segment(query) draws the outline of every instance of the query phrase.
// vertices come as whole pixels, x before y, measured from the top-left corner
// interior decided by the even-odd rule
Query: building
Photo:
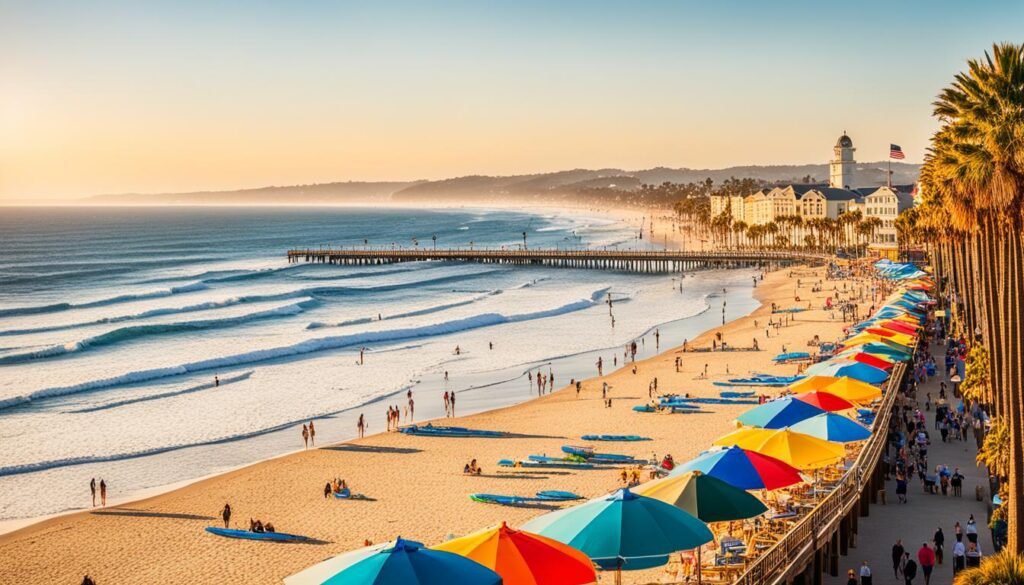
[[[727,212],[734,221],[743,221],[750,225],[761,225],[777,222],[780,217],[799,216],[806,222],[823,218],[837,219],[845,213],[859,211],[864,219],[875,217],[882,223],[869,242],[872,247],[897,248],[896,218],[900,212],[913,206],[912,185],[885,187],[854,188],[856,164],[852,139],[844,131],[833,148],[834,155],[829,164],[830,176],[828,184],[799,184],[781,185],[768,189],[762,189],[744,197],[733,195],[711,196],[711,211],[713,218]]]
[[[853,146],[852,140],[844,131],[843,135],[838,139],[834,149],[834,157],[830,164],[830,175],[829,186],[833,188],[842,189],[851,189],[854,183],[855,162],[854,157],[855,148]]]

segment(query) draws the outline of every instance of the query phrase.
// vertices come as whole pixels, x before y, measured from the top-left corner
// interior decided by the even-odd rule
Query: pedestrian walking
[[[917,565],[914,560],[910,557],[910,553],[905,553],[905,558],[903,570],[905,585],[913,585],[913,580],[916,576],[917,570]]]
[[[944,534],[940,526],[938,527],[933,537],[934,550],[937,564],[943,564],[944,550]]]
[[[304,448],[308,448],[309,444],[309,431],[307,425],[303,423],[301,434],[304,441]]]
[[[232,513],[231,507],[230,507],[229,503],[226,503],[222,511],[222,517],[224,524],[225,529],[230,528],[230,520]]]
[[[309,429],[309,433],[310,445],[315,447],[315,430],[313,421],[311,420],[308,425]]]
[[[872,585],[872,572],[868,562],[865,560],[863,560],[859,571],[860,581],[860,585]]]
[[[926,585],[930,585],[930,577],[935,564],[936,558],[934,551],[929,547],[926,541],[917,552],[917,557],[918,563],[922,571]]]
[[[105,480],[101,479],[100,482],[100,488],[101,506],[104,507],[106,506],[107,483],[106,485]]]
[[[891,555],[893,566],[894,578],[899,578],[901,571],[904,558],[905,549],[902,544],[902,540],[898,539],[894,545],[892,546]]]
[[[90,482],[90,488],[92,499],[92,507],[95,507],[96,503],[96,494],[97,486],[95,478],[92,478]]]

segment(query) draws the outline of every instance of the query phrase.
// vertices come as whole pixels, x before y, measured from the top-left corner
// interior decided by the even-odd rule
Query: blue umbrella
[[[655,499],[634,494],[626,487],[608,496],[595,499],[580,505],[545,514],[526,523],[522,529],[562,542],[580,550],[603,569],[639,570],[666,564],[669,554],[679,551],[693,549],[712,540],[713,535],[704,523],[682,509]]]
[[[452,583],[476,585],[501,585],[503,579],[492,570],[467,558],[453,553],[425,548],[421,543],[398,538],[395,542],[363,548],[336,556],[284,579],[285,585],[448,585]]]
[[[810,435],[825,440],[842,443],[860,441],[869,438],[871,434],[870,430],[845,416],[828,412],[807,419],[791,426],[790,430]]]
[[[888,378],[888,373],[882,370],[860,362],[834,359],[819,363],[808,368],[804,373],[808,376],[815,375],[819,376],[848,377],[871,384],[880,384]]]
[[[771,401],[748,410],[739,416],[737,420],[744,425],[772,429],[779,429],[787,427],[825,412],[825,410],[806,402],[789,397]]]

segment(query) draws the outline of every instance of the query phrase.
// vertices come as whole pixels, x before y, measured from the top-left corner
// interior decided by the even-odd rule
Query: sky
[[[936,123],[931,116],[932,99],[965,63],[998,41],[1024,42],[1024,2],[997,0],[985,3],[938,0],[817,2],[532,0],[443,2],[249,1],[0,1],[0,203],[41,203],[102,193],[191,191],[339,181],[435,179],[470,174],[519,174],[577,168],[723,167],[752,164],[822,163],[828,160],[837,137],[846,130],[855,142],[857,160],[884,160],[891,142],[902,145],[909,162],[919,162]]]

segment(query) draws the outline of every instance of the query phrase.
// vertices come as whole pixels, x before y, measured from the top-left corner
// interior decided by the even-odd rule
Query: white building
[[[842,136],[838,139],[834,149],[834,157],[830,164],[830,173],[829,186],[833,188],[844,189],[851,189],[854,184],[854,178],[855,164],[854,155],[855,149],[853,146],[852,139],[844,132]]]

